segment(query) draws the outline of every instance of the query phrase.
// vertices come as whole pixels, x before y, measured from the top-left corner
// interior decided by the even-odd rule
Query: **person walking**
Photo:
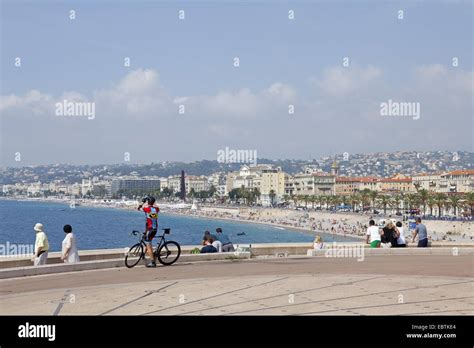
[[[428,235],[426,226],[422,223],[421,217],[417,217],[416,220],[416,227],[414,233],[412,242],[414,243],[415,241],[417,234],[419,238],[418,243],[418,247],[427,247],[428,245]]]
[[[36,233],[35,248],[35,252],[33,260],[34,262],[34,266],[37,266],[46,264],[47,258],[48,256],[49,244],[47,236],[43,229],[43,225],[40,223],[35,223],[34,229]]]
[[[66,225],[62,228],[66,235],[62,243],[62,254],[61,259],[66,263],[75,263],[80,262],[78,252],[76,245],[76,240],[75,236],[72,231],[72,225]]]
[[[231,252],[235,251],[234,247],[228,236],[222,232],[222,227],[221,229],[220,227],[216,229],[217,236],[216,236],[218,241],[219,240],[222,244],[222,251],[225,252]]]

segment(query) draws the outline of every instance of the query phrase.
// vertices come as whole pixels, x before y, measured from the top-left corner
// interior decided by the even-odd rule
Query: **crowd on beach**
[[[314,233],[320,233],[338,235],[348,237],[364,239],[369,221],[378,219],[377,224],[393,217],[388,215],[387,219],[380,216],[365,214],[331,213],[314,213],[302,212],[274,209],[231,209],[205,208],[203,209],[175,209],[167,212],[175,214],[208,218],[213,219],[222,219],[238,221],[243,221],[267,224],[290,228],[299,229]],[[473,233],[472,229],[473,225],[471,221],[453,221],[452,230],[459,229],[464,232],[457,234],[450,232],[449,226],[449,221],[436,222],[430,221],[431,225],[436,224],[435,228],[431,227],[431,232],[429,238],[430,241],[446,241],[469,242],[473,242]],[[410,225],[405,221],[401,221],[406,238],[411,236],[410,229],[416,228]]]

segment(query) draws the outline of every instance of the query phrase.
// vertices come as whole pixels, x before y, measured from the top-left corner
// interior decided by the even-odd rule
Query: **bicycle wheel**
[[[137,265],[141,260],[144,256],[144,252],[142,243],[137,243],[130,248],[125,257],[125,264],[127,268],[131,268]]]
[[[167,241],[160,247],[157,253],[157,257],[160,263],[164,265],[171,265],[177,261],[180,255],[181,251],[180,246],[177,242],[171,241]]]

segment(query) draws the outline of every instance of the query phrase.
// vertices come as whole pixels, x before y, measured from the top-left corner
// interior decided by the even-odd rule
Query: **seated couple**
[[[234,251],[234,247],[227,235],[223,234],[221,228],[217,228],[215,235],[210,233],[209,231],[205,231],[202,242],[203,248],[201,248],[200,253],[229,252]]]

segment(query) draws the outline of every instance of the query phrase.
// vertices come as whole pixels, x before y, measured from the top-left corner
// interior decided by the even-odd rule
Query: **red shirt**
[[[158,227],[158,216],[159,208],[154,206],[147,206],[142,208],[142,209],[145,213],[146,219],[146,229],[148,230],[157,229]]]

